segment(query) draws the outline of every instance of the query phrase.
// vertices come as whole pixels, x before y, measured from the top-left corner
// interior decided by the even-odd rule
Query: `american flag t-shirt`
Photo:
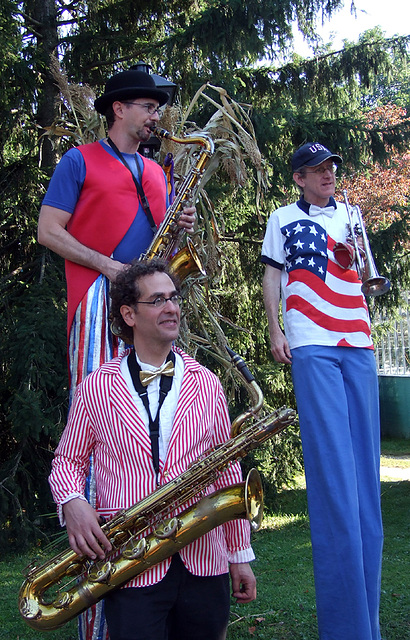
[[[333,249],[336,241],[345,241],[347,216],[342,206],[337,207],[333,215],[321,213],[311,217],[295,203],[279,209],[270,216],[262,249],[262,262],[282,270],[281,283],[285,332],[291,348],[313,344],[320,345],[365,347],[372,348],[369,316],[367,306],[361,290],[361,284],[355,269],[341,269],[334,260]]]

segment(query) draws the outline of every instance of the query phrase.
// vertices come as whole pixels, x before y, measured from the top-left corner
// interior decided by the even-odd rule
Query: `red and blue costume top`
[[[143,253],[152,240],[153,233],[139,199],[132,175],[107,145],[100,142],[97,142],[71,149],[61,160],[54,173],[47,193],[43,203],[73,213],[66,228],[74,238],[86,246],[124,263],[129,262]],[[152,215],[157,226],[163,221],[168,201],[166,179],[162,168],[155,162],[136,154],[132,157],[134,164],[139,163],[142,173],[142,186],[148,201]],[[86,293],[98,276],[99,272],[67,260],[66,265],[68,312],[67,324],[69,332],[76,309]],[[131,156],[124,154],[128,162]]]

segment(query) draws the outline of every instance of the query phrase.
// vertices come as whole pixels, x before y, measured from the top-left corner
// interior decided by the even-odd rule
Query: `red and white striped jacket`
[[[155,474],[153,469],[150,438],[120,370],[121,356],[103,365],[84,379],[77,389],[67,424],[55,453],[49,480],[54,500],[60,506],[69,499],[83,495],[89,464],[90,452],[94,452],[97,510],[100,515],[110,519],[118,510],[129,508],[156,490]],[[184,360],[184,373],[167,454],[160,468],[159,481],[161,485],[173,480],[209,449],[230,438],[230,422],[226,400],[219,378],[182,351],[176,348]],[[217,575],[228,572],[228,562],[246,562],[254,558],[250,545],[250,529],[248,521],[236,519],[214,529],[180,550],[181,559],[191,573],[202,576]],[[126,586],[148,586],[161,580],[170,566],[169,558],[129,582]],[[208,488],[209,492],[242,481],[239,463],[234,463]]]

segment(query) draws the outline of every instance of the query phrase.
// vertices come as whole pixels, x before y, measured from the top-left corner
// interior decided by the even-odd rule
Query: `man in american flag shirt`
[[[53,497],[58,506],[61,523],[65,522],[71,547],[77,554],[103,559],[112,546],[100,526],[101,518],[111,518],[117,511],[134,506],[159,487],[172,481],[207,452],[230,438],[230,423],[227,405],[220,381],[214,374],[173,344],[179,335],[181,298],[177,282],[168,272],[164,262],[153,261],[134,261],[120,273],[112,287],[112,319],[117,331],[133,349],[103,365],[84,379],[77,389],[67,424],[55,453],[50,481]],[[229,618],[229,571],[232,583],[232,594],[238,602],[248,602],[256,598],[256,580],[248,563],[255,558],[250,543],[250,524],[240,518],[218,526],[181,549],[173,556],[149,568],[118,590],[110,593],[104,601],[110,640],[224,640]],[[242,480],[239,462],[234,462],[207,488],[206,493],[229,487]],[[91,449],[94,453],[96,500],[95,510],[83,497]],[[170,515],[178,515],[187,505],[183,505]]]
[[[380,640],[379,615],[381,564],[383,537],[380,502],[380,439],[378,385],[368,310],[356,269],[339,267],[333,252],[336,242],[346,242],[348,217],[346,207],[334,200],[336,167],[343,160],[321,144],[308,142],[292,155],[293,178],[302,193],[298,201],[275,211],[269,218],[262,249],[262,261],[265,265],[263,288],[273,357],[278,362],[291,365],[302,439],[312,544],[319,640]],[[284,332],[279,324],[279,306],[282,298]]]

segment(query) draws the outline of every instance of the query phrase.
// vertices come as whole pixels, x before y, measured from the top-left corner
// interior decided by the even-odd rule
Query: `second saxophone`
[[[214,144],[212,139],[204,134],[190,135],[183,137],[176,137],[164,129],[157,127],[153,127],[153,134],[158,137],[174,141],[179,144],[198,145],[200,149],[195,162],[191,167],[179,188],[176,197],[167,210],[164,218],[146,252],[141,255],[139,259],[148,260],[155,258],[165,260],[170,263],[170,269],[183,281],[189,274],[198,273],[205,275],[205,271],[195,247],[188,237],[186,247],[179,249],[184,230],[178,226],[178,221],[183,211],[184,206],[188,206],[193,203],[208,162],[214,151]]]

